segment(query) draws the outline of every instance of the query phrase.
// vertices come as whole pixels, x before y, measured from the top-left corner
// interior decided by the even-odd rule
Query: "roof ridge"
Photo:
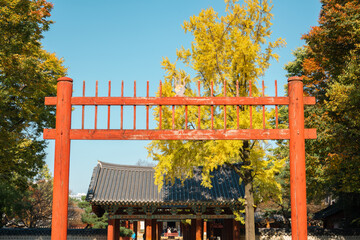
[[[109,163],[101,161],[98,161],[98,165],[100,165],[100,168],[104,168],[119,169],[135,169],[140,170],[155,171],[154,167],[146,166],[129,165],[125,165],[113,163]]]

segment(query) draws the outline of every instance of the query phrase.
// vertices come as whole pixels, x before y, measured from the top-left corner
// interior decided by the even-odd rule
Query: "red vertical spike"
[[[211,105],[211,129],[214,129],[214,105]],[[213,92],[213,81],[211,81],[211,97],[214,97]]]
[[[110,105],[108,105],[108,119],[107,128],[110,129]],[[108,95],[110,98],[111,94],[111,81],[109,81],[108,85],[109,83],[108,90]]]
[[[97,129],[97,119],[98,107],[99,106],[95,105],[95,129]],[[95,96],[98,97],[98,81],[96,81],[96,91]]]
[[[275,124],[276,128],[278,128],[279,122],[278,109],[278,105],[275,105]],[[277,97],[277,80],[275,80],[275,97]]]
[[[250,123],[250,129],[254,128],[253,127],[252,120],[252,105],[249,106],[250,116],[250,121],[249,119]],[[249,82],[249,97],[252,97],[252,83],[250,79]]]
[[[85,107],[86,106],[82,105],[82,129],[84,129],[84,121]],[[83,81],[83,92],[82,96],[85,97],[85,81]]]
[[[146,128],[148,131],[149,127],[149,105],[146,105]],[[149,98],[149,81],[147,81],[147,90],[146,97]]]
[[[198,129],[201,129],[201,109],[199,104],[198,109]],[[198,81],[198,95],[200,98],[200,90],[201,86],[200,85],[200,81]]]
[[[159,129],[162,129],[162,107],[163,106],[159,105]],[[162,82],[160,79],[159,89],[160,87],[159,92],[159,96],[162,97]]]
[[[123,129],[123,105],[121,105],[121,119],[120,128]],[[122,81],[121,88],[121,97],[124,97],[124,81]]]
[[[237,119],[237,129],[239,129],[239,105],[236,105]],[[236,81],[236,97],[239,97],[239,83],[240,82]]]
[[[263,114],[263,129],[265,129],[266,128],[265,123],[265,105],[262,106]],[[265,97],[265,93],[264,95],[265,89],[264,84],[264,80],[262,80],[262,97]]]
[[[175,125],[174,121],[175,115],[175,107],[176,106],[172,105],[172,129],[175,129]]]
[[[133,128],[136,129],[136,105],[134,105],[134,119]],[[134,80],[134,98],[136,98],[136,80]]]
[[[226,127],[227,123],[227,108],[225,104],[224,106],[224,128],[226,131],[227,125]],[[224,92],[224,97],[226,97],[226,81],[225,79],[223,84]]]
[[[187,129],[188,121],[188,107],[189,106],[185,105],[185,129]]]

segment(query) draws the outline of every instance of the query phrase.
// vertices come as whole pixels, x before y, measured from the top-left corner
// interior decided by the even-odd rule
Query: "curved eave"
[[[208,206],[225,206],[242,205],[241,202],[235,200],[219,201],[189,201],[185,202],[177,201],[166,201],[168,202],[160,201],[102,201],[92,200],[91,199],[90,204],[94,205],[105,206],[144,206],[148,205],[159,206],[159,207],[163,206],[187,206],[187,207],[199,205]]]

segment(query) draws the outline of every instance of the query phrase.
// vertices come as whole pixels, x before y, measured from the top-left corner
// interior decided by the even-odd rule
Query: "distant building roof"
[[[324,219],[336,214],[342,211],[338,204],[333,204],[315,213],[313,219],[316,220],[324,220]]]
[[[169,184],[165,184],[159,193],[158,186],[154,184],[154,174],[155,170],[151,167],[121,165],[99,162],[94,169],[87,195],[87,200],[92,203],[101,205],[106,204],[118,204],[123,203],[137,204],[170,202],[174,203],[209,202],[221,202],[226,203],[237,202],[239,198],[244,198],[244,188],[239,183],[239,177],[233,170],[228,167],[220,167],[211,173],[212,177],[212,183],[213,187],[209,189],[201,185],[201,170],[195,170],[193,178],[185,180],[183,185],[178,179],[174,185]]]

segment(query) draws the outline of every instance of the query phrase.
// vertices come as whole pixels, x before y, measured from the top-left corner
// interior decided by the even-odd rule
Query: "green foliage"
[[[50,227],[52,210],[52,191],[53,183],[49,170],[46,165],[45,165],[41,173],[37,177],[36,183],[28,183],[29,187],[24,191],[18,191],[15,186],[14,188],[5,187],[2,189],[8,196],[2,200],[7,201],[11,200],[12,202],[3,203],[5,210],[2,220],[2,224],[17,227],[29,227],[33,228],[38,227]]]
[[[295,60],[284,67],[291,76],[303,76],[306,94],[317,97],[317,105],[306,107],[306,124],[308,128],[317,128],[318,137],[315,141],[306,141],[306,162],[308,198],[312,200],[319,200],[329,195],[338,196],[340,203],[348,199],[359,199],[360,193],[360,142],[360,95],[358,89],[360,67],[360,6],[358,1],[352,0],[322,0],[322,7],[319,20],[319,26],[312,27],[310,31],[302,37],[307,41],[305,47],[294,51]],[[345,210],[345,217],[348,222],[355,218],[354,204],[342,204]]]
[[[360,34],[360,8],[357,1],[322,0],[323,5],[319,21],[320,25],[312,28],[308,34],[304,35],[307,45],[302,49],[297,50],[295,54],[296,60],[285,67],[291,75],[303,75],[305,79],[305,90],[310,95],[316,96],[318,102],[316,106],[308,107],[306,112],[307,116],[306,126],[318,128],[318,139],[314,141],[308,141],[306,147],[307,153],[307,164],[308,184],[314,192],[310,197],[322,196],[329,193],[338,195],[344,192],[360,192],[360,159],[359,155],[360,145],[358,139],[360,139],[360,95],[357,88],[360,70],[359,66]]]
[[[132,230],[125,227],[120,227],[120,236],[123,237],[132,237],[130,236],[134,233],[133,232]]]
[[[102,229],[106,228],[108,224],[107,222],[108,218],[108,214],[106,213],[101,217],[97,217],[95,213],[92,212],[92,208],[89,202],[85,201],[85,195],[79,203],[78,202],[78,207],[84,210],[85,212],[81,214],[81,219],[83,223],[87,224],[86,228],[102,228]]]
[[[49,29],[51,22],[48,18],[53,5],[43,0],[2,0],[0,4],[0,112],[0,182],[7,187],[8,191],[22,192],[28,189],[28,185],[44,165],[44,149],[46,145],[44,141],[40,139],[42,129],[46,126],[54,125],[54,115],[53,108],[45,108],[44,103],[44,97],[56,94],[56,79],[66,74],[66,69],[62,66],[63,60],[57,58],[55,54],[51,54],[42,49],[40,42],[43,32]],[[0,206],[0,215],[9,214],[13,207],[9,206]],[[10,194],[0,195],[8,205],[14,202]]]

